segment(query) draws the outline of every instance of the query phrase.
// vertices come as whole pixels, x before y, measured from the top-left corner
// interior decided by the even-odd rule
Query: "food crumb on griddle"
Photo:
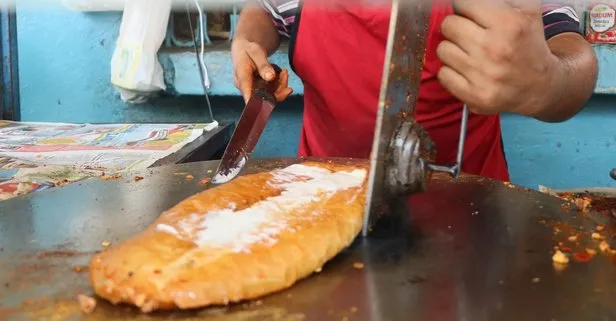
[[[191,180],[195,178],[194,177],[193,175],[187,175],[185,176],[187,180]]]
[[[573,236],[569,236],[568,239],[571,242],[576,242],[578,238],[578,236],[576,235],[571,235]]]
[[[89,296],[83,294],[79,294],[77,297],[78,302],[81,309],[84,313],[89,314],[93,312],[96,307],[96,300],[93,298]]]
[[[109,175],[108,175],[103,172],[100,178],[104,180],[111,180],[121,178],[122,176],[121,174],[117,173]]]
[[[208,177],[206,177],[202,179],[199,182],[199,183],[202,187],[203,186],[207,185],[210,181],[210,178]]]
[[[606,252],[610,251],[610,245],[605,241],[601,241],[599,244],[599,250],[602,252]]]
[[[591,234],[591,238],[595,240],[602,240],[605,238],[602,235],[596,232],[594,232]]]
[[[141,176],[135,176],[134,179],[135,182],[139,181],[145,178]]]
[[[604,226],[603,225],[599,225],[596,227],[596,231],[599,232],[603,231],[604,230]]]
[[[362,269],[364,268],[364,264],[360,262],[357,262],[353,263],[353,268],[358,269]]]
[[[111,244],[112,243],[108,241],[104,241],[100,244],[104,247],[109,247]]]
[[[586,248],[586,253],[587,253],[592,256],[596,255],[597,253],[597,251],[593,249],[589,248]]]
[[[78,266],[74,266],[73,265],[72,270],[77,273],[86,272],[88,271],[88,267],[87,266],[83,266],[77,265]]]
[[[575,198],[573,201],[573,202],[580,210],[584,211],[588,211],[592,202],[592,200],[588,197],[583,197],[579,198]]]
[[[559,250],[557,250],[552,257],[553,262],[560,264],[566,264],[569,262],[569,258],[562,252]]]

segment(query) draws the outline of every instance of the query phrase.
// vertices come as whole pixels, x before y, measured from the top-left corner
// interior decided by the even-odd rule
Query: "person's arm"
[[[543,19],[545,34],[549,48],[558,61],[557,65],[559,70],[554,78],[553,89],[546,103],[533,117],[546,122],[557,122],[569,119],[581,110],[586,102],[591,96],[595,87],[598,70],[597,59],[591,46],[579,32],[580,28],[579,18],[571,7],[552,5],[544,5]]]
[[[246,42],[254,43],[260,45],[269,54],[273,53],[279,46],[280,42],[280,37],[271,15],[265,9],[258,1],[248,1],[241,10],[236,27],[236,32],[233,39],[233,45],[242,44]]]
[[[294,17],[291,11],[287,10],[284,15],[278,9],[281,4],[286,4],[285,8],[290,7],[287,3],[276,2],[278,6],[271,0],[250,0],[243,7],[239,17],[232,43],[231,52],[234,69],[234,84],[240,91],[247,102],[252,94],[255,74],[258,73],[265,81],[273,81],[276,75],[274,69],[268,61],[268,56],[274,52],[280,45],[280,36],[288,36],[287,30]],[[278,87],[275,94],[277,100],[281,101],[285,99],[292,93],[292,89],[288,87],[288,71],[283,69],[278,78]],[[287,2],[296,2],[299,0],[287,0]]]

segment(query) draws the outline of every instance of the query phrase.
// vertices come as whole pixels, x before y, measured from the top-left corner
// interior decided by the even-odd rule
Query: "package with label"
[[[586,37],[589,42],[594,43],[616,43],[616,12],[614,4],[609,2],[591,2],[588,7],[586,18]]]

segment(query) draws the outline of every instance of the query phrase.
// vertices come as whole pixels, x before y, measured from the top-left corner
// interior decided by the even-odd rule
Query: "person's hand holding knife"
[[[276,73],[273,67],[268,61],[267,53],[263,47],[256,43],[241,39],[233,42],[232,49],[232,58],[234,67],[234,84],[240,91],[245,101],[248,101],[254,89],[254,85],[255,77],[260,77],[269,82],[276,79]],[[278,76],[278,85],[275,94],[276,100],[280,102],[286,99],[292,93],[292,89],[288,85],[288,70],[283,69]]]

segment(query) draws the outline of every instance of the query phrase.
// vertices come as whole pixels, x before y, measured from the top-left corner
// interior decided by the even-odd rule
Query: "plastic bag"
[[[157,53],[165,38],[172,4],[172,0],[157,0],[154,6],[150,0],[132,0],[125,3],[119,36],[111,62],[111,82],[120,92],[123,101],[131,103],[144,103],[149,98],[161,91],[166,89],[162,66],[158,60]]]
[[[126,0],[62,0],[62,4],[67,8],[74,11],[91,12],[118,11],[122,11],[124,7]]]

